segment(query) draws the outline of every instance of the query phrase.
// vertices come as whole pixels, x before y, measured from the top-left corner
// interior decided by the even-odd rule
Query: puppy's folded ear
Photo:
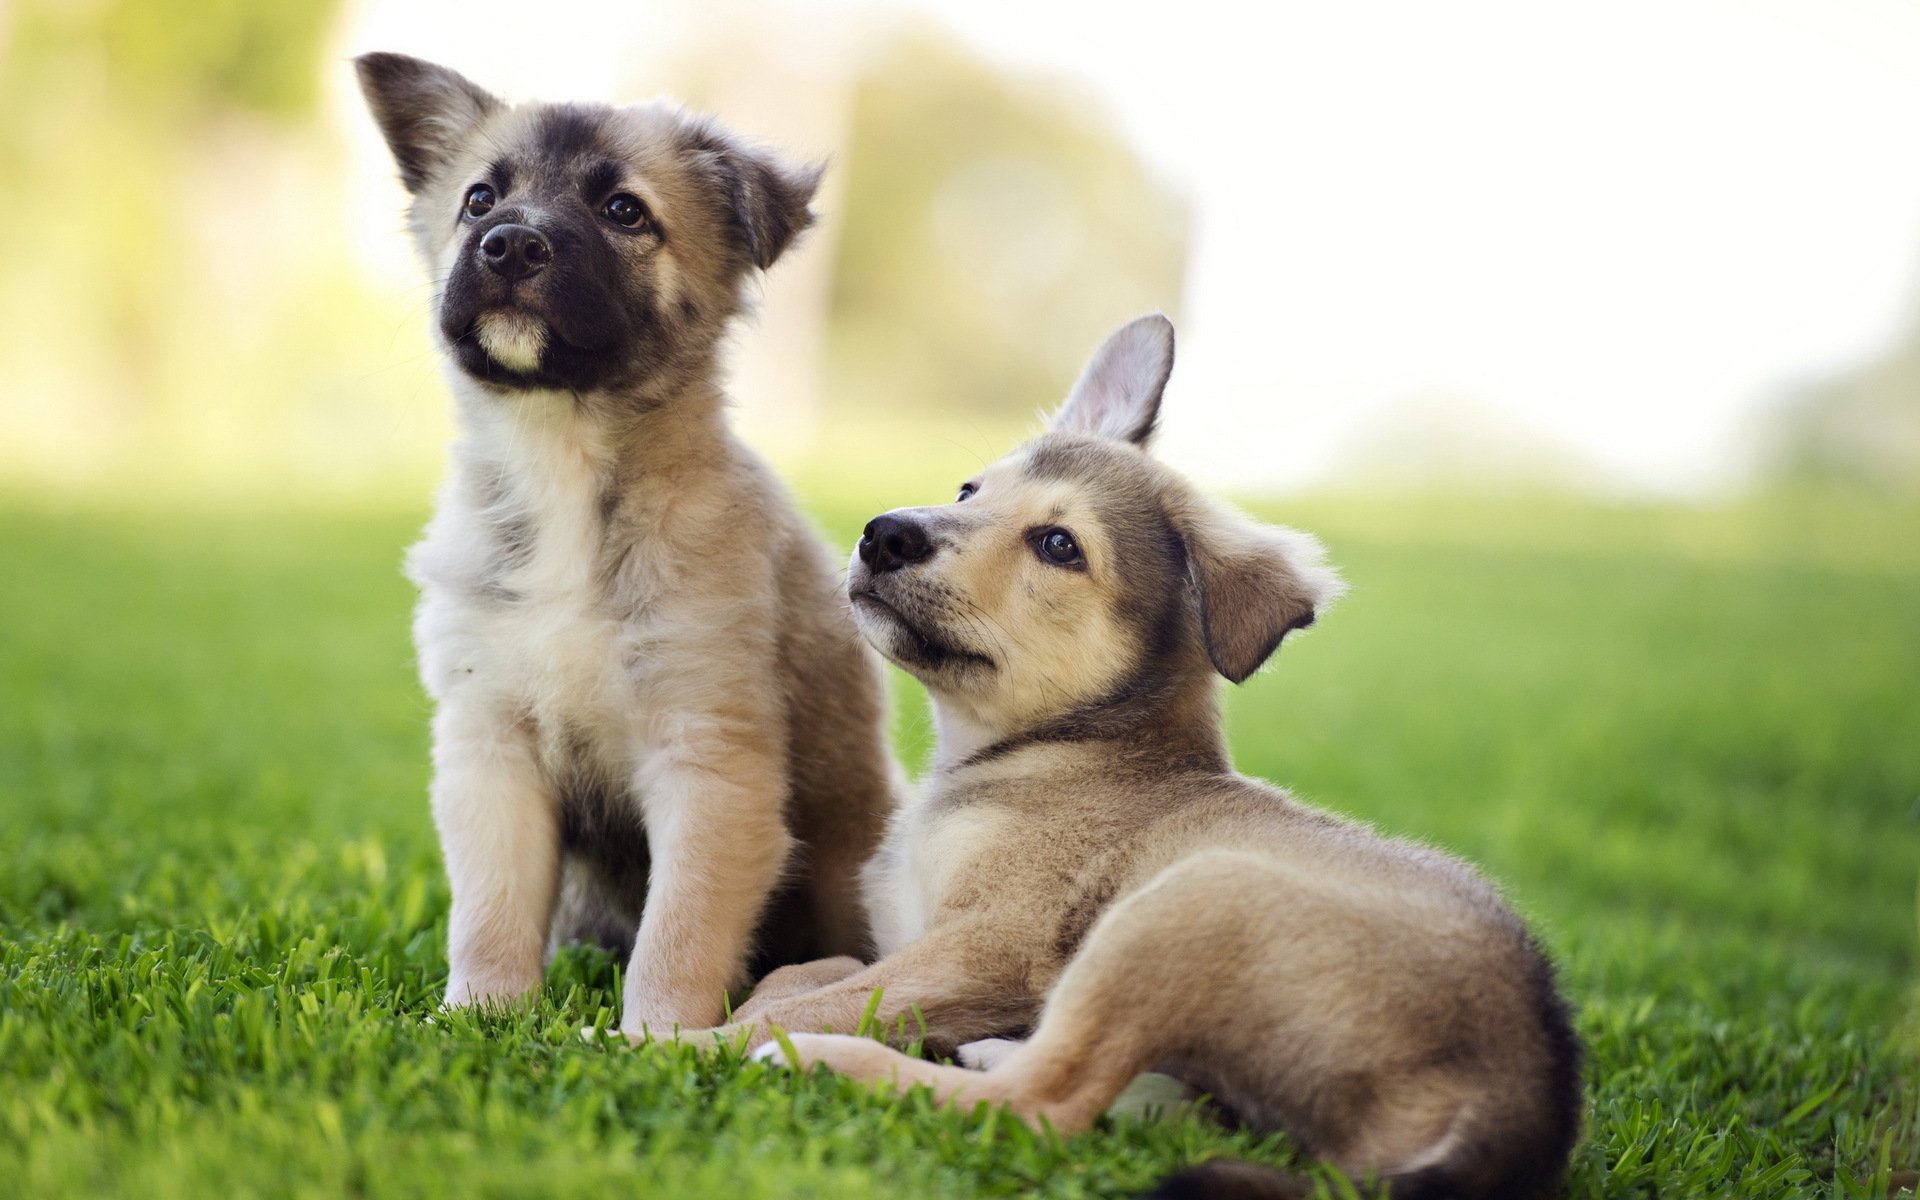
[[[1144,448],[1154,432],[1161,400],[1173,366],[1174,328],[1165,315],[1153,314],[1136,319],[1113,333],[1088,361],[1066,401],[1050,422],[1049,429],[1131,442]]]
[[[403,183],[416,194],[488,117],[506,107],[503,102],[453,70],[397,53],[375,52],[354,59],[361,89],[396,161]]]
[[[714,178],[723,193],[734,234],[749,263],[762,270],[769,269],[798,236],[814,222],[810,205],[826,168],[821,164],[789,165],[763,149],[739,142],[708,123],[695,129],[692,148],[705,157]]]
[[[1257,670],[1273,653],[1286,633],[1311,625],[1319,613],[1345,590],[1336,572],[1326,563],[1324,547],[1312,535],[1284,527],[1260,525],[1195,498],[1195,507],[1176,521],[1185,540],[1191,577],[1197,593],[1204,640],[1210,658],[1219,673],[1237,685]]]

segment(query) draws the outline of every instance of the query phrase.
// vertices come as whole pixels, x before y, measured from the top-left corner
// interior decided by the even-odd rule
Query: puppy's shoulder
[[[1265,845],[1282,855],[1387,885],[1391,882],[1432,898],[1446,897],[1493,916],[1508,912],[1497,888],[1469,863],[1444,850],[1410,838],[1385,834],[1368,822],[1305,803],[1285,790],[1261,780],[1235,775],[1223,788],[1215,833],[1220,836],[1243,840],[1246,845]]]

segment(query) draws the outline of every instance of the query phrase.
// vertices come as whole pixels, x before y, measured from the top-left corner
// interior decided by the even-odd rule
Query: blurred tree
[[[1886,492],[1920,493],[1920,323],[1916,323],[1891,352],[1855,372],[1815,383],[1790,397],[1775,415],[1767,455],[1772,473],[1784,480],[1866,488]]]
[[[0,262],[0,474],[114,484],[161,463],[170,477],[230,483],[297,472],[343,488],[431,458],[443,410],[425,342],[399,369],[382,371],[371,348],[395,344],[398,322],[423,319],[427,288],[383,300],[367,292],[341,226],[339,143],[317,117],[322,82],[346,79],[346,63],[327,49],[336,0],[0,0],[0,178],[7,182],[10,225],[29,231]],[[794,57],[792,42],[747,36],[767,21],[762,6],[719,7],[705,64],[718,81],[707,92],[723,115],[786,146],[807,147],[806,123],[756,119],[755,104],[808,109],[840,148],[816,252],[825,271],[786,263],[767,286],[798,287],[777,308],[805,337],[765,337],[771,374],[824,376],[825,413],[889,443],[871,416],[884,408],[925,421],[1022,418],[1062,393],[1089,349],[1120,320],[1178,302],[1189,226],[1185,203],[1145,167],[1089,98],[1053,81],[1007,74],[978,60],[945,33],[880,35],[855,22],[838,36],[849,61],[766,70]],[[791,19],[810,26],[818,18],[797,5]]]
[[[133,461],[151,461],[215,431],[228,455],[247,455],[248,426],[293,391],[299,343],[323,337],[327,317],[308,288],[318,276],[286,269],[325,243],[310,211],[324,134],[316,120],[322,52],[339,0],[24,0],[0,11],[0,173],[8,182],[10,221],[34,232],[0,261],[0,354],[9,374],[5,456],[77,475],[113,473]]]
[[[59,100],[70,90],[76,74],[101,80],[122,119],[169,120],[226,109],[240,109],[267,116],[302,117],[314,107],[319,80],[314,68],[315,54],[339,4],[336,0],[146,0],[25,0],[12,6],[6,79],[0,86],[11,101],[23,93]],[[21,123],[21,109],[10,108],[9,130]]]
[[[1087,98],[1057,84],[1003,74],[967,54],[951,38],[906,33],[881,44],[855,75],[844,189],[833,286],[829,392],[836,404],[887,408],[907,396],[920,411],[1025,413],[1060,396],[1090,348],[1116,324],[1147,309],[1173,310],[1180,294],[1189,234],[1184,201],[1149,171]]]

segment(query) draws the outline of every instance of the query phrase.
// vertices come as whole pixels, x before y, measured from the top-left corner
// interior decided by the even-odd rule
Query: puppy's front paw
[[[665,1047],[684,1046],[704,1055],[738,1047],[757,1048],[766,1035],[745,1025],[735,1025],[690,1029],[677,1026],[663,1033],[649,1029],[636,1033],[610,1028],[596,1032],[593,1027],[585,1027],[579,1032],[585,1042],[615,1041],[637,1047],[652,1045]]]
[[[1024,1040],[1001,1038],[987,1038],[964,1044],[956,1048],[956,1055],[963,1066],[978,1071],[990,1071],[999,1065],[1025,1045]]]
[[[588,1044],[615,1043],[638,1045],[644,1042],[645,1038],[636,1038],[623,1032],[617,1028],[590,1025],[580,1028],[579,1037]]]
[[[792,1069],[796,1065],[789,1060],[784,1047],[777,1040],[767,1042],[751,1052],[748,1057],[749,1061],[765,1063],[776,1067]]]
[[[858,1080],[900,1083],[900,1070],[904,1067],[910,1074],[919,1063],[872,1039],[847,1035],[795,1033],[761,1046],[750,1056],[755,1060],[803,1072],[821,1064],[838,1073]]]
[[[748,1059],[787,1069],[803,1071],[817,1063],[824,1062],[834,1065],[830,1060],[841,1043],[862,1042],[873,1045],[870,1041],[826,1034],[791,1034],[781,1038],[772,1038],[752,1051]]]
[[[449,984],[440,1007],[441,1011],[446,1012],[468,1009],[484,1012],[506,1012],[529,1004],[537,997],[541,985],[539,980],[529,983],[489,982],[460,980]]]
[[[704,1051],[712,1050],[721,1043],[719,1036],[731,1032],[724,1027],[712,1028],[688,1028],[675,1024],[661,1028],[643,1022],[638,1028],[609,1027],[596,1034],[592,1026],[581,1029],[582,1039],[591,1042],[603,1040],[617,1041],[635,1047],[685,1045]]]
[[[636,1040],[650,1034],[655,1041],[675,1040],[681,1030],[703,1030],[713,1027],[723,1019],[724,987],[670,987],[630,981],[623,1000],[620,1030]]]

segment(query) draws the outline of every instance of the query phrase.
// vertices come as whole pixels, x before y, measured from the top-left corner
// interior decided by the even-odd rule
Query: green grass
[[[628,1194],[678,1196],[1126,1196],[1179,1163],[1222,1151],[1284,1160],[1286,1147],[1185,1122],[1110,1125],[1070,1140],[1034,1136],[1005,1116],[933,1112],[920,1094],[872,1096],[842,1081],[581,1044],[576,1029],[613,1015],[617,970],[596,953],[564,955],[537,1010],[520,1017],[426,1019],[443,980],[446,890],[424,801],[427,707],[412,679],[400,555],[418,513],[54,510],[17,501],[0,508],[0,1179],[7,1194],[168,1196]],[[1239,763],[1318,802],[1467,854],[1504,883],[1558,957],[1588,1045],[1589,1128],[1570,1177],[1570,1196],[1884,1196],[1889,1172],[1920,1166],[1913,1028],[1920,800],[1920,519],[1813,497],[1704,513],[1537,502],[1324,499],[1285,506],[1286,517],[1324,534],[1355,587],[1351,598],[1230,701]],[[924,709],[903,687],[899,738],[910,760],[926,753]],[[876,498],[848,497],[826,516],[841,543]]]

